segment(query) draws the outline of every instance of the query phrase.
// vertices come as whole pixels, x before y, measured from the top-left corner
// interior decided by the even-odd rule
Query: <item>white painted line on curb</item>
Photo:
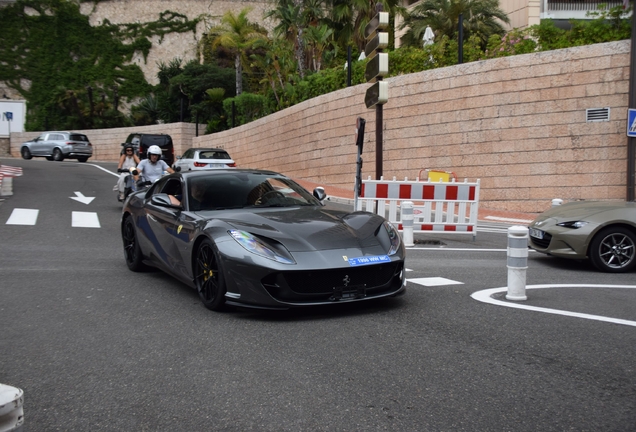
[[[35,209],[30,209],[14,208],[9,218],[6,223],[8,225],[35,225],[38,217],[39,210]]]
[[[588,314],[548,308],[538,307],[517,303],[508,302],[492,298],[492,295],[507,291],[507,287],[499,287],[480,291],[470,294],[472,298],[479,301],[499,306],[521,309],[552,314],[600,321],[636,327],[636,321],[620,319]],[[527,285],[526,289],[564,288],[607,288],[630,289],[636,289],[636,285],[601,285],[579,284],[557,284],[553,285]]]
[[[506,222],[520,223],[524,223],[528,224],[534,221],[532,220],[520,219],[508,218],[492,216],[485,216],[485,219],[490,220]]]
[[[82,212],[72,211],[72,227],[97,228],[101,228],[97,214],[98,213],[90,212]]]

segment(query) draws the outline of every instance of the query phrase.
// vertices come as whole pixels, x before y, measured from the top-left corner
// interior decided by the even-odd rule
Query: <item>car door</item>
[[[181,258],[179,251],[175,242],[175,238],[180,234],[177,222],[182,211],[181,209],[156,204],[152,202],[152,196],[159,194],[168,194],[176,196],[181,195],[181,182],[179,176],[170,176],[159,180],[159,183],[153,188],[152,193],[147,199],[144,208],[149,230],[148,236],[152,245],[153,253],[152,259],[157,262],[166,270],[173,273],[178,274],[183,272]]]
[[[33,155],[37,155],[39,156],[45,154],[44,151],[46,145],[46,141],[49,134],[48,133],[44,133],[34,140],[32,145],[31,146],[31,152]]]
[[[194,149],[188,149],[182,156],[180,160],[177,161],[176,165],[180,167],[182,171],[186,171],[191,169],[191,165],[193,157],[195,152]]]

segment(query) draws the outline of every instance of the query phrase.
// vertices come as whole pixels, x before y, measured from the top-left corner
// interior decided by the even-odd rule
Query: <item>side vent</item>
[[[610,117],[610,110],[609,106],[604,108],[598,108],[586,109],[586,122],[590,122],[609,121]]]

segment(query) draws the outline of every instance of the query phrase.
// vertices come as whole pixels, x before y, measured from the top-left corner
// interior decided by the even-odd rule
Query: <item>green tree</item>
[[[430,26],[438,39],[445,35],[451,39],[457,39],[459,20],[460,13],[463,19],[463,35],[465,42],[475,35],[480,40],[482,48],[485,48],[492,34],[505,35],[505,30],[501,22],[506,23],[510,22],[509,18],[499,6],[498,0],[425,0],[416,6],[408,13],[401,28],[408,28],[409,37],[404,39],[412,43],[421,42],[426,26]]]
[[[226,12],[222,17],[220,25],[211,29],[210,32],[217,34],[212,43],[212,49],[220,46],[229,50],[234,54],[235,63],[236,85],[236,94],[239,95],[243,92],[243,69],[249,64],[248,57],[248,52],[258,40],[262,39],[266,34],[266,30],[248,20],[247,15],[251,9],[246,7],[237,15],[230,11]]]

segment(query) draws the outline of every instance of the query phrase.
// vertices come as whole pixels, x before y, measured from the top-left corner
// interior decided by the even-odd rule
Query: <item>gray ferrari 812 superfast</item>
[[[325,198],[325,191],[318,187],[311,194],[285,175],[270,171],[241,169],[222,169],[218,170],[177,173],[162,177],[148,189],[130,195],[124,204],[121,225],[125,261],[131,271],[140,271],[148,266],[157,268],[196,289],[204,305],[211,310],[220,310],[225,304],[268,309],[286,309],[294,307],[350,302],[400,295],[406,291],[405,268],[405,250],[397,229],[381,216],[366,212],[350,212],[327,209],[322,203]]]

